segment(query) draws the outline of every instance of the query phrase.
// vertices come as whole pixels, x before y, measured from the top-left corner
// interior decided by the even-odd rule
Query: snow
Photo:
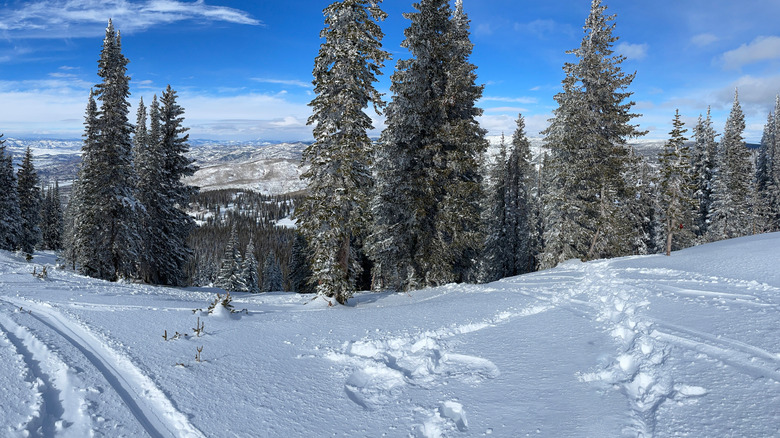
[[[480,285],[451,285],[403,294],[358,293],[346,307],[307,294],[231,294],[236,313],[204,311],[221,290],[196,288],[181,289],[101,282],[58,268],[51,253],[40,253],[31,264],[14,254],[0,251],[0,386],[6,396],[0,399],[0,435],[12,437],[150,436],[154,437],[253,436],[410,436],[415,437],[522,436],[778,436],[780,432],[780,271],[780,233],[713,243],[663,256],[631,257],[585,263],[570,261],[555,269]],[[47,265],[46,280],[30,275]],[[203,333],[194,331],[199,318]]]

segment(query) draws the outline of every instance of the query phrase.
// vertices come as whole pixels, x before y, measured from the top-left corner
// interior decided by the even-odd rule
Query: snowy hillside
[[[200,167],[197,173],[185,181],[189,184],[197,186],[203,191],[229,188],[251,190],[267,195],[275,195],[298,192],[305,188],[305,184],[301,181],[300,176],[305,170],[301,165],[301,154],[306,145],[302,143],[288,143],[255,145],[251,144],[237,145],[229,143],[223,144],[206,143],[193,145],[190,155]]]
[[[299,177],[306,169],[301,167],[301,153],[307,144],[301,143],[273,143],[261,141],[228,142],[230,141],[190,140],[191,151],[188,155],[201,169],[186,181],[205,190],[228,189],[250,189],[268,195],[278,195],[297,192],[305,188]],[[62,186],[67,186],[75,176],[81,159],[82,140],[30,140],[9,138],[6,142],[9,151],[13,154],[15,161],[20,162],[26,148],[30,147],[34,156],[34,163],[39,174],[44,182],[59,180]]]
[[[51,256],[41,255],[31,265],[7,253],[0,253],[0,380],[5,396],[0,401],[0,433],[4,436],[117,436],[187,437],[210,436],[385,436],[452,437],[485,436],[604,437],[627,436],[778,436],[780,432],[780,250],[780,233],[709,244],[665,256],[634,257],[588,263],[570,262],[559,268],[481,286],[454,285],[404,294],[360,294],[346,307],[329,307],[324,300],[296,294],[236,295],[233,304],[245,314],[202,313],[214,296],[214,290],[186,290],[101,282],[51,268]],[[48,264],[47,280],[30,275]],[[199,337],[193,332],[199,319],[205,332]]]

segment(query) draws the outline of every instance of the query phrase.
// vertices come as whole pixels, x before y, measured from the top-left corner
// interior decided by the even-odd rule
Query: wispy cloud
[[[36,0],[29,2],[24,2],[20,8],[5,8],[0,11],[0,31],[13,38],[71,38],[96,36],[101,34],[108,19],[112,18],[119,29],[126,34],[156,26],[189,20],[216,21],[247,25],[262,25],[262,23],[245,12],[235,8],[208,5],[202,0],[192,2],[176,0]]]
[[[737,70],[746,65],[762,61],[780,59],[780,37],[776,36],[761,36],[754,39],[750,44],[744,44],[738,48],[727,52],[722,57],[724,68]]]
[[[691,43],[699,47],[705,47],[715,43],[721,39],[717,36],[709,33],[703,33],[694,36],[691,40]]]
[[[624,42],[620,43],[616,46],[616,52],[624,56],[630,60],[635,60],[637,61],[646,58],[649,48],[648,44],[633,44]]]
[[[558,22],[548,19],[538,19],[533,21],[525,23],[515,23],[514,26],[515,31],[523,33],[527,33],[535,36],[541,39],[546,39],[562,33],[568,35],[573,34],[573,29],[570,25]]]
[[[485,96],[480,100],[486,102],[490,101],[497,102],[511,103],[534,104],[538,103],[538,99],[531,97],[512,97],[490,96]]]
[[[304,88],[311,88],[313,87],[312,83],[298,80],[273,79],[267,78],[252,78],[253,81],[261,83],[284,85],[294,86]]]

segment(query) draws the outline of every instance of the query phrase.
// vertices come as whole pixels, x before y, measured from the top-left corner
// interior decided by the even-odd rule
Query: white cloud
[[[297,80],[272,79],[268,78],[251,78],[252,80],[257,82],[264,83],[294,86],[304,88],[313,88],[312,82],[308,82]]]
[[[641,44],[621,43],[616,46],[616,52],[622,55],[631,60],[640,60],[644,59],[647,55],[648,49],[649,48],[648,44]]]
[[[739,69],[745,65],[767,60],[771,60],[780,59],[780,37],[776,36],[760,36],[748,44],[744,44],[738,48],[724,53],[722,58],[725,69]]]
[[[101,35],[109,18],[113,19],[116,26],[124,33],[130,33],[159,25],[188,20],[219,21],[248,25],[263,25],[260,21],[241,10],[228,7],[207,5],[203,0],[191,2],[176,0],[144,0],[140,1],[122,0],[38,0],[30,2],[25,2],[22,8],[0,10],[0,28],[7,36],[19,38],[61,38],[88,37]]]
[[[538,99],[531,97],[512,97],[490,96],[485,96],[480,99],[481,102],[493,101],[498,102],[513,103],[534,104],[538,102]]]
[[[691,43],[699,47],[705,47],[710,45],[720,40],[716,35],[705,33],[696,35],[691,39]]]
[[[725,108],[730,108],[733,101],[735,88],[739,93],[739,99],[746,114],[759,115],[764,115],[774,106],[775,98],[780,91],[780,75],[761,77],[746,75],[741,77],[728,86],[721,89],[716,93],[716,97],[719,103]]]

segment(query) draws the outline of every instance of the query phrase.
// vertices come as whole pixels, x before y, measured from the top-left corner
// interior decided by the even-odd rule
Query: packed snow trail
[[[17,324],[6,315],[0,314],[0,329],[22,358],[28,370],[28,379],[36,389],[39,395],[35,413],[24,427],[24,432],[17,436],[44,437],[56,436],[71,437],[88,437],[92,427],[89,417],[85,415],[85,401],[79,391],[80,385],[74,371],[59,357],[25,328]]]
[[[148,377],[144,375],[125,357],[119,355],[102,343],[85,328],[67,319],[49,305],[22,299],[3,297],[0,302],[5,302],[30,311],[30,315],[73,346],[96,368],[121,399],[148,435],[153,438],[178,437],[203,437],[204,435],[190,424],[187,418],[176,409],[165,395]]]

